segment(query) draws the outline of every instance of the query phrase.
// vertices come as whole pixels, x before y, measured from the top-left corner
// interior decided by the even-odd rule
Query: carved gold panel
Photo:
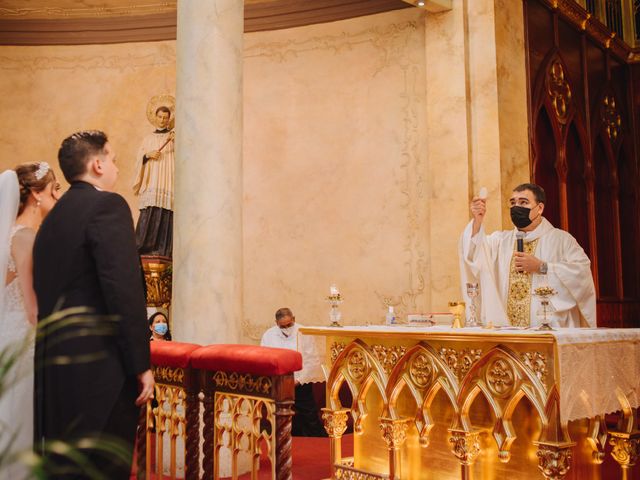
[[[272,461],[276,446],[275,429],[275,400],[232,393],[216,392],[214,399],[214,476],[216,480],[220,478],[220,466],[223,458],[230,458],[232,475],[237,475],[241,464],[246,462],[251,465],[252,479],[260,468],[260,460],[261,448],[265,447],[270,464],[271,478],[275,478],[275,470],[276,466]]]
[[[173,478],[184,476],[185,451],[184,446],[186,435],[186,393],[183,388],[178,386],[163,384],[163,376],[158,374],[159,370],[167,374],[169,378],[175,378],[176,372],[182,372],[182,369],[166,369],[155,369],[156,378],[155,393],[153,407],[150,403],[147,408],[147,439],[154,438],[153,442],[147,442],[147,449],[156,448],[150,452],[155,461],[155,470],[156,476],[169,475]]]
[[[348,408],[354,419],[354,457],[352,462],[337,461],[333,478],[408,478],[419,480],[424,478],[453,479],[474,475],[478,478],[562,479],[578,464],[582,473],[594,476],[603,460],[606,444],[613,446],[612,457],[624,468],[631,468],[639,454],[639,438],[633,430],[635,411],[625,406],[621,426],[627,431],[609,432],[601,417],[568,424],[560,422],[556,353],[552,342],[504,336],[488,340],[479,336],[444,335],[436,340],[419,340],[385,333],[357,338],[329,334],[329,354],[333,364],[327,381],[328,405],[324,416],[328,431],[336,443],[331,452],[340,452],[339,443],[345,428]],[[352,391],[353,403],[343,406],[336,393],[344,384]],[[452,468],[452,462],[456,462],[459,469]]]
[[[145,282],[147,299],[146,300],[147,306],[152,307],[160,307],[167,308],[171,304],[172,286],[172,265],[170,260],[163,257],[156,257],[142,256],[142,264]]]

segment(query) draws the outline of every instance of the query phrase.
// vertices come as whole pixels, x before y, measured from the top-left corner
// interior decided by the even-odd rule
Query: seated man
[[[309,344],[309,340],[298,338],[298,328],[302,325],[296,324],[294,315],[289,308],[280,308],[275,314],[275,321],[276,325],[268,329],[263,335],[261,341],[261,346],[279,348],[283,348],[300,351],[303,358],[303,370],[293,373],[296,381],[295,394],[295,414],[292,421],[292,436],[326,436],[326,433],[320,421],[317,408],[313,394],[312,382],[314,378],[309,371],[312,366],[318,368],[322,359],[317,358],[318,352]]]
[[[459,244],[462,283],[479,283],[481,304],[481,318],[499,325],[510,325],[524,327],[532,326],[539,323],[536,313],[540,306],[539,302],[532,298],[532,294],[538,286],[549,286],[558,293],[549,299],[555,310],[552,317],[553,325],[561,327],[596,327],[596,297],[589,259],[574,237],[550,224],[542,215],[545,207],[545,192],[540,186],[528,183],[520,185],[514,189],[509,201],[511,218],[515,228],[486,235],[482,226],[486,211],[486,199],[475,197],[471,203],[472,219],[464,231]],[[518,249],[518,235],[522,238]]]

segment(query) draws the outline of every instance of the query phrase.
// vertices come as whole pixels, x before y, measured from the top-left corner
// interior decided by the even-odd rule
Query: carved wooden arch
[[[531,172],[533,173],[537,171],[540,154],[538,150],[537,129],[538,123],[541,119],[542,112],[544,112],[551,123],[551,128],[555,145],[555,152],[554,167],[558,172],[559,168],[564,169],[564,165],[560,166],[559,162],[562,162],[560,154],[562,144],[563,134],[554,120],[554,115],[548,110],[547,106],[543,104],[536,110],[531,131],[532,139],[532,149]]]
[[[617,159],[621,149],[625,137],[622,119],[623,110],[616,106],[612,108],[614,113],[610,110],[612,101],[615,105],[619,105],[619,99],[622,97],[616,93],[610,81],[602,89],[598,97],[597,102],[596,115],[593,115],[591,130],[594,132],[592,150],[595,146],[595,142],[600,139],[604,148],[607,164],[610,174],[611,183],[614,190],[617,194],[619,187],[619,178],[617,164]],[[617,129],[613,127],[615,114],[617,117]],[[614,130],[618,133],[613,135]]]
[[[572,121],[567,127],[563,133],[563,139],[562,148],[565,153],[564,158],[566,163],[566,151],[569,134],[573,126],[577,134],[583,154],[583,168],[581,173],[587,186],[593,179],[594,173],[594,167],[590,151],[591,147],[589,138],[587,134],[586,123],[580,112],[576,112],[572,119]],[[568,169],[568,161],[567,163],[567,171]]]
[[[568,127],[579,114],[573,99],[573,83],[570,78],[568,70],[559,50],[553,49],[547,55],[543,61],[536,77],[533,93],[533,111],[532,140],[534,156],[532,160],[532,171],[536,171],[537,164],[539,157],[536,147],[538,144],[536,136],[537,127],[541,112],[545,111],[551,123],[555,146],[556,156],[554,166],[560,178],[564,178],[567,168],[564,149]],[[586,140],[586,130],[581,137],[582,141]],[[578,124],[584,126],[584,120]]]
[[[360,338],[349,343],[337,357],[327,382],[329,389],[329,401],[332,409],[337,409],[341,407],[341,403],[339,399],[339,391],[343,383],[346,382],[352,394],[351,414],[354,422],[354,429],[357,434],[362,432],[362,423],[368,413],[366,409],[366,396],[372,386],[376,386],[383,400],[384,406],[388,404],[385,389],[386,375],[382,366],[369,347]]]
[[[548,423],[545,408],[547,401],[547,397],[544,385],[534,372],[527,367],[513,351],[499,345],[494,347],[476,362],[462,380],[458,400],[460,414],[452,428],[461,428],[467,431],[471,431],[472,427],[469,415],[470,409],[476,397],[482,393],[487,401],[496,420],[492,434],[497,444],[499,452],[498,456],[502,462],[508,462],[510,458],[510,448],[516,437],[512,423],[512,415],[521,399],[526,396],[540,416],[543,425]]]
[[[561,126],[569,124],[576,112],[576,105],[573,99],[573,88],[574,82],[570,79],[569,71],[564,60],[561,52],[557,49],[553,49],[547,53],[536,76],[535,83],[533,89],[532,101],[533,111],[537,113],[541,107],[545,106],[554,124],[559,130]],[[561,107],[564,102],[564,112]],[[558,102],[553,102],[555,98]],[[555,85],[551,85],[555,81]]]
[[[417,406],[416,415],[414,419],[419,435],[420,444],[425,447],[429,445],[429,434],[434,425],[430,410],[431,404],[440,391],[444,391],[456,415],[458,414],[457,401],[456,401],[459,388],[456,376],[442,360],[434,348],[430,344],[422,343],[409,349],[396,365],[390,375],[386,392],[388,400],[387,410],[384,415],[394,419],[400,418],[396,410],[396,403],[400,394],[405,387],[409,389]]]

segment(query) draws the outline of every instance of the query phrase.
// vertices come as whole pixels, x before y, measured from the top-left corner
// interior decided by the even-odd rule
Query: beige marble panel
[[[515,185],[528,180],[528,155],[526,87],[522,9],[521,3],[507,0],[454,0],[452,11],[426,17],[427,99],[427,144],[431,207],[430,238],[431,273],[430,289],[432,310],[444,309],[448,300],[459,299],[461,295],[456,250],[458,237],[469,217],[468,201],[485,185],[489,193],[486,227],[488,231],[511,227],[506,201]]]
[[[431,296],[431,311],[447,311],[447,301],[461,299],[457,250],[458,238],[469,217],[470,174],[471,124],[469,117],[464,25],[464,12],[461,1],[454,1],[452,11],[426,17],[425,55],[426,59],[426,124],[428,179],[428,201],[430,212],[429,250],[430,272],[428,284]]]
[[[345,299],[342,307],[345,323],[382,322],[388,302],[402,312],[428,309],[428,213],[425,126],[424,14],[419,9],[408,10],[303,28],[246,35],[245,46],[244,213],[244,333],[255,339],[271,324],[277,307],[290,306],[302,324],[328,324],[328,307],[324,299],[335,281]]]
[[[146,118],[147,101],[157,93],[175,93],[175,42],[153,42],[136,44],[114,45],[24,47],[0,47],[0,111],[4,113],[0,118],[0,170],[14,167],[17,163],[46,160],[54,167],[65,188],[67,187],[57,167],[57,150],[63,138],[77,130],[86,129],[98,129],[106,131],[116,151],[120,175],[115,189],[127,199],[137,219],[137,203],[131,189],[137,151],[143,136],[154,129]]]
[[[513,186],[530,181],[529,141],[528,134],[527,89],[523,9],[523,3],[509,0],[495,0],[495,25],[499,113],[501,186],[503,200],[510,197]],[[502,201],[503,211],[502,216],[503,228],[512,228],[506,202]]]
[[[501,131],[499,127],[499,116],[495,24],[494,0],[476,0],[464,3],[459,0],[458,4],[466,4],[468,59],[468,76],[471,142],[470,159],[471,169],[470,178],[471,194],[477,194],[483,185],[488,189],[487,215],[485,219],[485,227],[489,232],[502,227],[500,191],[501,187],[500,161],[501,157],[500,145]]]

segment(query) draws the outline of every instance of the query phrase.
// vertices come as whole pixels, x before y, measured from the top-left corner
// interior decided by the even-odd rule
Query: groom
[[[36,345],[35,418],[36,449],[40,450],[46,441],[57,439],[72,441],[82,438],[106,435],[123,440],[128,447],[130,461],[140,407],[153,396],[154,380],[150,368],[149,337],[141,273],[136,248],[131,212],[125,200],[113,191],[118,173],[114,152],[105,134],[99,131],[80,131],[63,140],[58,155],[61,170],[71,186],[40,227],[34,245],[34,285],[38,301],[39,331],[45,335]],[[129,478],[130,465],[116,465],[94,452],[89,457],[110,479]],[[42,321],[55,312],[69,307],[87,307],[93,315],[86,319],[73,317],[51,324]],[[63,478],[83,478],[75,475]]]

